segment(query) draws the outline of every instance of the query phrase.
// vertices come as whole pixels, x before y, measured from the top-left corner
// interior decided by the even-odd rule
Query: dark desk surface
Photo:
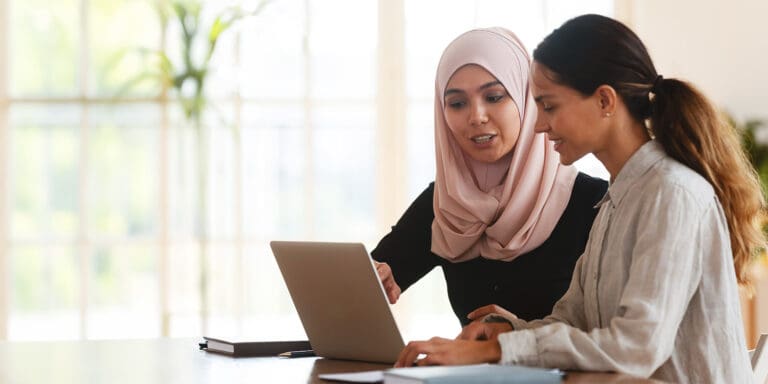
[[[250,383],[330,383],[317,378],[317,374],[386,369],[389,365],[314,358],[295,358],[291,359],[274,357],[252,358],[235,358],[197,350],[197,339],[154,339],[150,340],[70,341],[48,342],[0,342],[0,382],[17,384],[36,383],[124,383],[128,384],[177,383]],[[620,374],[573,372],[568,374],[565,383],[653,383],[657,381],[635,378]]]

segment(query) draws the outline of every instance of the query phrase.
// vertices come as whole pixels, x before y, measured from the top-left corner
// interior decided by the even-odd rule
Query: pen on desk
[[[282,353],[281,353],[277,356],[284,357],[292,358],[299,357],[308,357],[315,356],[315,352],[312,350],[302,350],[298,351],[290,351]]]

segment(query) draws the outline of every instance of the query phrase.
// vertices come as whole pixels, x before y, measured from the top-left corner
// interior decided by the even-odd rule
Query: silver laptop
[[[270,245],[312,347],[319,357],[388,363],[395,362],[404,344],[374,265],[363,244],[357,243],[333,243],[272,241]]]

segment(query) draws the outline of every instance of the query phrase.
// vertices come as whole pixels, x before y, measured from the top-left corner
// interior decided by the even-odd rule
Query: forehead
[[[499,81],[492,73],[480,65],[474,64],[467,64],[456,70],[450,78],[447,84],[447,88],[462,88],[475,85],[476,86],[485,84],[489,82]]]
[[[548,89],[553,88],[556,84],[550,78],[547,68],[536,62],[534,62],[531,68],[530,84],[533,89]]]
[[[552,72],[546,67],[536,62],[533,62],[529,85],[534,98],[537,102],[543,99],[562,98],[570,97],[579,94],[575,90],[567,86],[558,83],[554,81]]]

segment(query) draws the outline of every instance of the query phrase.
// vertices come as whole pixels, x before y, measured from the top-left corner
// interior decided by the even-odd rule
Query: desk
[[[120,384],[213,383],[239,384],[278,383],[330,383],[317,378],[317,374],[383,369],[389,368],[389,365],[314,358],[296,358],[292,359],[273,357],[235,358],[197,350],[197,339],[154,339],[150,340],[70,341],[38,342],[0,342],[0,382],[12,384],[73,383],[91,384],[114,383]],[[640,379],[618,374],[573,372],[568,375],[564,383],[659,383],[652,380]]]

